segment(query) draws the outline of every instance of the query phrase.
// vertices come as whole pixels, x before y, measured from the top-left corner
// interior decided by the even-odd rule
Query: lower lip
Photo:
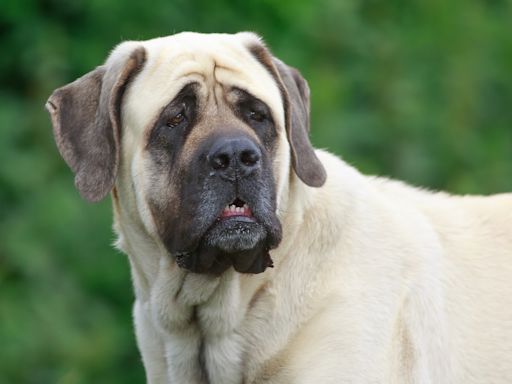
[[[239,215],[235,215],[223,216],[225,215],[218,217],[218,220],[223,221],[227,221],[229,220],[241,222],[253,223],[256,221],[254,217],[252,216]]]

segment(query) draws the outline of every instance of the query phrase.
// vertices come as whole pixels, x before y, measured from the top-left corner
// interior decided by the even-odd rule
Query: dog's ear
[[[322,164],[316,155],[309,139],[310,123],[310,92],[309,87],[306,81],[296,69],[285,64],[277,58],[273,58],[274,64],[278,71],[285,88],[288,100],[288,109],[285,105],[285,111],[287,122],[287,130],[292,152],[292,163],[296,173],[307,185],[314,187],[320,187],[325,183],[326,177],[326,173]]]
[[[291,149],[292,161],[292,165],[296,173],[301,180],[308,185],[314,187],[320,187],[325,183],[326,177],[326,172],[322,164],[316,155],[309,139],[310,117],[310,105],[309,98],[310,92],[306,81],[297,70],[285,64],[277,58],[273,57],[265,46],[259,41],[250,45],[249,50],[253,55],[267,70],[274,78],[281,92],[284,106],[286,130]]]
[[[120,46],[111,56],[105,65],[99,67],[73,82],[54,91],[46,103],[46,108],[50,113],[56,142],[60,153],[75,175],[75,184],[82,197],[93,203],[104,198],[113,187],[119,162],[121,113],[122,97],[130,81],[142,67],[145,61],[145,49],[139,46],[130,49]]]

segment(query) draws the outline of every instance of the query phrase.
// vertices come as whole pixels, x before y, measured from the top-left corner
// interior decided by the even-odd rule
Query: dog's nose
[[[219,140],[213,144],[207,156],[207,160],[212,169],[218,172],[220,176],[228,179],[232,181],[237,177],[244,177],[251,174],[260,167],[261,152],[257,145],[248,138],[243,137],[239,138],[232,138]]]

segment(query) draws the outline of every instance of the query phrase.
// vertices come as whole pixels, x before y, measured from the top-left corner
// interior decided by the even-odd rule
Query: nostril
[[[216,155],[211,159],[211,164],[214,169],[225,169],[229,167],[230,163],[230,156],[225,153],[221,153]]]
[[[240,161],[246,166],[254,166],[260,160],[260,156],[259,155],[256,151],[252,150],[245,150],[240,153]]]
[[[230,178],[245,177],[254,172],[260,165],[262,154],[258,146],[250,140],[246,138],[235,137],[218,140],[212,144],[206,157],[207,164],[222,178]]]

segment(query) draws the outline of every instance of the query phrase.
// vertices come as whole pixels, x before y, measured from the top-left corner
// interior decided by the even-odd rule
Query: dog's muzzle
[[[260,273],[273,264],[268,252],[279,243],[281,235],[280,224],[275,216],[274,189],[269,165],[258,145],[250,138],[243,135],[219,137],[212,142],[203,156],[203,167],[206,167],[208,176],[202,189],[215,192],[215,219],[202,235],[195,249],[175,252],[174,254],[178,265],[193,272],[219,274],[232,266],[240,273]],[[203,205],[213,205],[209,202]]]

